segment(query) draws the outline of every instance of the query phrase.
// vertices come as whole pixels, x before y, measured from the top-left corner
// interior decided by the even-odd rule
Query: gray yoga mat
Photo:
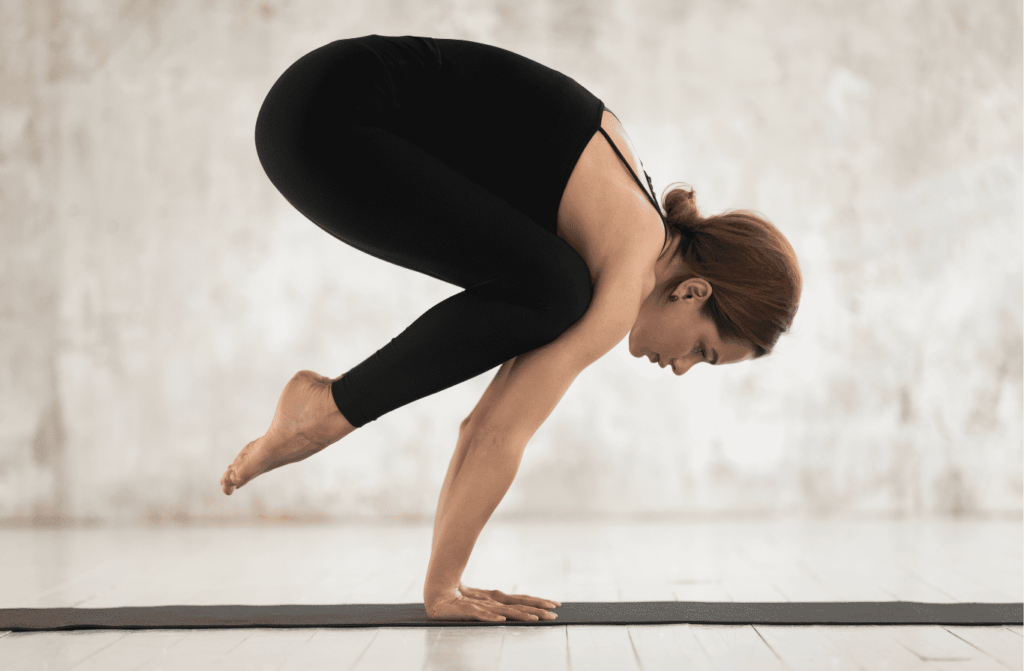
[[[521,626],[691,623],[695,624],[850,625],[910,625],[914,624],[983,625],[1022,624],[1024,603],[984,603],[854,602],[754,603],[715,602],[674,602],[586,602],[566,603],[554,610],[559,616],[556,620],[525,623],[509,621],[500,623],[435,621],[426,619],[423,603],[399,604],[292,605],[264,606],[241,605],[90,608],[0,609],[0,630],[145,629],[167,629],[339,627],[411,627],[516,625]]]

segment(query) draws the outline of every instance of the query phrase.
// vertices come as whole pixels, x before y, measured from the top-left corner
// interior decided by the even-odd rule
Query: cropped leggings
[[[373,96],[375,88],[359,65],[361,56],[353,52],[351,68],[337,67],[344,59],[346,41],[338,41],[307,54],[278,78],[260,109],[254,134],[258,156],[271,182],[298,211],[331,235],[365,253],[465,289],[432,307],[392,340],[332,383],[332,394],[339,410],[357,428],[395,409],[476,376],[516,356],[551,342],[584,315],[591,299],[592,286],[588,266],[570,245],[495,194],[411,141],[391,119],[353,118],[352,109],[373,109],[373,101],[352,100],[353,96]],[[347,100],[319,95],[324,81],[322,62],[332,58],[330,86],[346,92]]]

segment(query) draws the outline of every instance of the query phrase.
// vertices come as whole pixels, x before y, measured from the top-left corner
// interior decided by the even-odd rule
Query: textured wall
[[[718,369],[700,365],[682,378],[629,356],[624,343],[581,375],[527,449],[518,479],[497,513],[748,512],[1021,513],[1022,489],[1022,27],[1020,2],[974,1],[601,2],[517,0],[431,2],[178,0],[131,2],[1,0],[0,28],[0,518],[173,518],[330,515],[394,519],[430,518],[460,422],[494,374],[490,373],[391,413],[304,463],[270,473],[229,499],[219,492],[218,477],[240,448],[266,430],[283,383],[300,368],[335,377],[385,344],[423,311],[459,289],[384,263],[337,242],[292,209],[267,180],[255,154],[252,129],[264,95],[281,72],[303,53],[334,39],[371,33],[470,38],[508,48],[567,73],[603,99],[622,119],[659,191],[677,179],[694,184],[705,214],[741,207],[762,211],[789,236],[803,264],[805,295],[793,330],[767,359]]]

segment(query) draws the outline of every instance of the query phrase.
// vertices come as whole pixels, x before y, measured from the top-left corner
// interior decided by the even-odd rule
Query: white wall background
[[[762,211],[789,236],[802,262],[805,296],[793,330],[767,359],[716,370],[700,365],[681,379],[628,355],[624,343],[581,375],[527,449],[519,476],[496,515],[823,513],[1020,515],[1022,502],[1022,4],[999,0],[700,1],[652,0],[248,1],[236,0],[61,1],[1,0],[0,5],[0,519],[87,520],[319,517],[430,520],[460,422],[485,389],[492,372],[391,413],[306,462],[270,473],[228,499],[219,492],[218,478],[240,448],[266,430],[283,384],[300,368],[336,377],[386,343],[430,306],[460,289],[363,255],[324,233],[290,207],[262,172],[252,140],[256,114],[273,81],[299,56],[334,39],[372,33],[473,39],[511,49],[571,75],[620,115],[659,191],[675,180],[693,183],[705,214],[742,207]]]

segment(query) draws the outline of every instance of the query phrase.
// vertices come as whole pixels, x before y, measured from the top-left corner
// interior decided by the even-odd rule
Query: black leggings
[[[380,66],[349,40],[341,40],[315,50],[292,65],[274,84],[258,114],[255,137],[258,156],[271,182],[294,207],[327,232],[362,252],[464,288],[461,292],[433,306],[396,337],[332,384],[332,393],[340,412],[356,428],[404,405],[481,374],[518,355],[551,342],[584,315],[591,299],[592,286],[588,266],[570,245],[497,195],[406,137],[394,115],[380,111]],[[323,82],[328,70],[333,94],[325,97]]]

